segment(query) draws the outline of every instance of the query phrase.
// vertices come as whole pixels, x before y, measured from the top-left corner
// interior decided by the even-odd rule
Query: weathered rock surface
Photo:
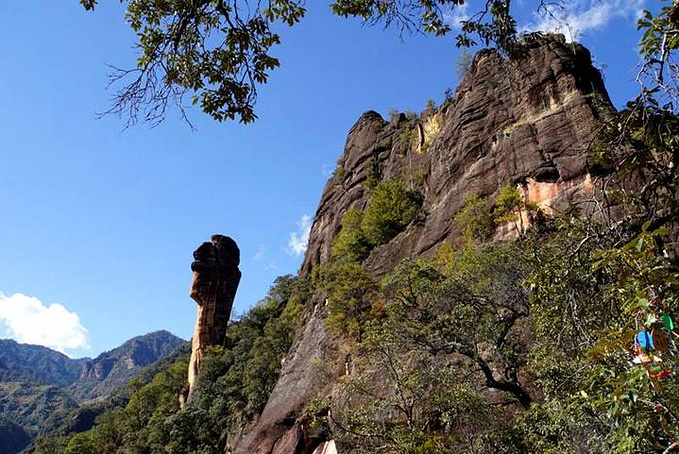
[[[469,194],[491,196],[508,183],[522,183],[531,199],[554,209],[566,206],[587,178],[587,151],[597,119],[612,110],[600,73],[592,66],[589,52],[582,46],[563,43],[562,39],[552,36],[534,43],[525,59],[508,62],[492,51],[481,51],[452,99],[435,112],[425,112],[422,118],[414,122],[388,122],[375,112],[364,113],[351,129],[341,161],[344,171],[336,173],[326,184],[311,232],[309,247],[301,270],[306,274],[314,266],[328,262],[333,238],[339,230],[343,214],[350,208],[362,209],[368,201],[364,185],[367,168],[375,167],[381,179],[400,178],[423,193],[425,219],[405,233],[409,240],[399,246],[398,254],[375,254],[388,256],[390,261],[427,252],[453,233],[451,221]]]
[[[193,273],[190,295],[198,305],[197,312],[197,317],[192,344],[192,353],[188,371],[189,393],[193,389],[203,353],[203,349],[208,346],[219,346],[224,345],[227,325],[230,317],[232,307],[241,276],[238,266],[240,262],[240,251],[235,241],[229,237],[221,235],[213,235],[210,242],[203,243],[194,253],[194,261],[191,266]]]
[[[527,199],[538,204],[547,212],[559,210],[587,199],[594,185],[588,170],[588,147],[593,137],[597,119],[613,111],[600,74],[592,65],[589,52],[578,44],[566,44],[560,35],[537,38],[527,45],[527,54],[522,60],[506,61],[494,51],[484,51],[477,55],[470,71],[453,96],[438,109],[425,111],[418,119],[408,119],[402,115],[388,123],[376,112],[364,113],[350,130],[339,168],[326,185],[312,227],[309,245],[301,270],[302,275],[329,261],[332,241],[340,229],[342,216],[350,208],[363,209],[369,200],[364,184],[370,173],[383,180],[400,179],[424,196],[421,215],[394,239],[372,251],[364,265],[377,276],[387,272],[402,259],[433,253],[442,242],[455,239],[458,235],[452,221],[468,195],[475,194],[493,199],[501,188],[509,184],[517,184]],[[283,366],[280,377],[257,424],[236,442],[234,451],[239,454],[280,452],[275,447],[288,446],[290,454],[314,451],[322,440],[309,439],[297,425],[297,414],[307,399],[319,393],[331,393],[336,380],[350,369],[350,357],[343,346],[326,331],[323,316],[323,301],[314,296],[309,304],[313,309],[303,330],[297,337]],[[314,360],[327,365],[328,372],[322,380],[314,371]],[[498,231],[498,239],[507,232]]]

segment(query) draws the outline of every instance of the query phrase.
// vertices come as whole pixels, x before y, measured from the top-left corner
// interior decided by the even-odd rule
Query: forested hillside
[[[125,403],[125,386],[132,378],[144,373],[144,368],[175,352],[185,341],[166,331],[159,331],[131,339],[118,348],[104,353],[93,360],[88,358],[72,359],[63,354],[41,346],[20,344],[10,340],[0,340],[0,444],[5,454],[14,454],[27,447],[36,436],[48,433],[66,433],[91,429],[95,417],[108,409]]]

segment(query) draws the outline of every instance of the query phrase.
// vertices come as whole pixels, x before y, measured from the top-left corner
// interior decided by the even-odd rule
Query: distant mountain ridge
[[[137,373],[139,368],[146,366],[169,354],[187,341],[163,330],[132,338],[119,347],[103,353],[93,360],[88,360],[83,366],[77,380],[68,388],[77,401],[82,401],[107,395],[115,389],[125,383]]]
[[[186,341],[165,330],[161,330],[132,338],[117,348],[103,353],[94,359],[88,358],[73,359],[61,353],[43,346],[17,343],[15,340],[0,339],[0,382],[21,381],[29,380],[65,388],[79,401],[95,398],[105,395],[131,378],[139,367],[148,365],[169,354]]]
[[[61,353],[42,346],[17,343],[13,340],[0,340],[0,454],[15,454],[25,448],[35,436],[61,424],[61,420],[79,408],[85,402],[104,398],[123,386],[146,367],[171,354],[187,342],[165,330],[134,337],[113,350],[102,353],[94,359],[88,358],[73,359]]]
[[[43,346],[18,343],[14,340],[2,339],[0,343],[0,381],[14,381],[28,378],[41,383],[64,387],[73,384],[80,376],[83,367],[91,358],[73,359],[64,354]]]

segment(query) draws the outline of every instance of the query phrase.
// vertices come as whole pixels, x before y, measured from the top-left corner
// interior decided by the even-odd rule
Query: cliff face
[[[589,53],[583,46],[566,44],[556,36],[533,43],[526,58],[515,62],[506,62],[496,52],[484,51],[477,56],[471,69],[452,98],[436,111],[425,112],[419,120],[410,123],[402,117],[398,121],[386,122],[375,112],[364,113],[350,131],[341,163],[344,170],[335,174],[326,184],[311,232],[309,246],[302,269],[305,274],[314,266],[328,262],[332,240],[339,230],[342,217],[348,208],[363,208],[367,201],[365,183],[368,172],[376,171],[381,179],[400,178],[423,193],[425,218],[387,246],[389,253],[373,254],[390,258],[385,266],[404,258],[426,253],[452,234],[451,220],[469,194],[491,196],[508,183],[520,183],[533,201],[555,208],[564,207],[585,181],[587,173],[587,149],[598,117],[612,109],[599,72],[592,67]]]
[[[566,44],[560,35],[536,39],[527,46],[527,53],[521,60],[507,61],[493,51],[481,52],[453,97],[437,109],[429,109],[417,118],[400,117],[387,121],[374,111],[363,114],[350,131],[339,167],[325,187],[311,232],[309,246],[301,271],[306,276],[313,267],[329,262],[332,241],[341,228],[342,217],[349,208],[364,209],[368,201],[366,182],[370,179],[399,179],[423,196],[422,214],[390,242],[373,250],[363,265],[376,276],[386,273],[402,259],[433,253],[442,242],[455,239],[458,234],[452,221],[467,196],[474,194],[493,199],[501,188],[509,184],[516,185],[527,199],[538,204],[547,213],[580,204],[585,206],[593,185],[588,169],[588,149],[599,117],[613,111],[600,74],[592,65],[589,52],[580,45]],[[298,410],[310,396],[331,391],[336,380],[348,370],[349,351],[325,329],[322,298],[314,296],[308,306],[310,313],[283,366],[279,380],[258,423],[236,443],[234,452],[272,454],[311,452],[318,444],[304,436],[303,429],[295,423]],[[329,379],[321,382],[311,365],[320,359],[329,366]],[[512,232],[500,227],[494,234],[497,239],[508,237]]]

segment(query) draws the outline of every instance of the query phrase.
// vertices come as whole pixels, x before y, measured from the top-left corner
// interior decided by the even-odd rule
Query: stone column
[[[192,343],[192,353],[188,370],[189,397],[193,391],[205,347],[212,346],[223,346],[226,338],[226,330],[235,296],[241,277],[241,273],[238,267],[240,259],[240,251],[235,241],[229,237],[221,235],[213,235],[210,242],[206,242],[199,246],[193,254],[194,260],[191,266],[193,273],[190,295],[197,304],[197,318]]]

